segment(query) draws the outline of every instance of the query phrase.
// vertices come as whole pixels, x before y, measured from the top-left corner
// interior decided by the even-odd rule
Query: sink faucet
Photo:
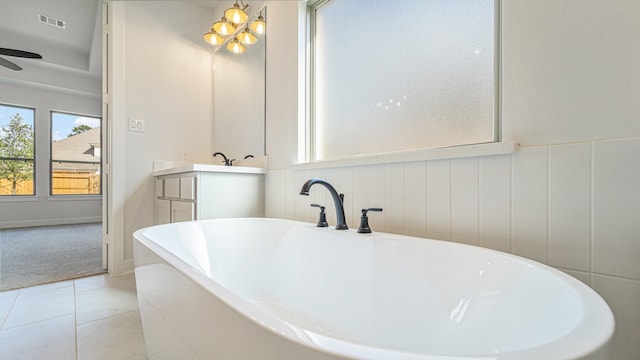
[[[232,164],[229,160],[224,154],[220,152],[217,152],[212,155],[214,157],[215,157],[219,155],[223,157],[225,165],[226,166],[231,166]]]
[[[312,178],[304,183],[300,191],[300,195],[308,196],[310,188],[315,184],[320,184],[327,188],[331,195],[333,199],[336,211],[337,224],[335,228],[337,230],[347,230],[348,228],[346,221],[343,204],[344,194],[339,194],[333,186],[325,180],[317,178]]]

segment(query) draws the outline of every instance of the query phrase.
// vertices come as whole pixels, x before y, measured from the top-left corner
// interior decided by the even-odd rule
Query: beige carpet
[[[96,274],[104,272],[102,265],[102,226],[99,222],[90,224],[67,225],[0,230],[0,291],[42,284]]]

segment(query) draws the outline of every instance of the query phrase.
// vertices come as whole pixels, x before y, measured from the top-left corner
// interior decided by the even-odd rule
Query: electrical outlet
[[[138,119],[129,119],[129,131],[140,132],[144,132],[145,130],[145,125],[144,120]]]
[[[182,150],[181,155],[181,159],[182,161],[186,161],[189,160],[189,151],[187,150]]]

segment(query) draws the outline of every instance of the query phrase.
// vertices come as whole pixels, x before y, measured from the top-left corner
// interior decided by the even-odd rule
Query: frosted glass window
[[[312,132],[311,158],[318,160],[436,147],[492,142],[497,140],[495,63],[496,53],[495,0],[406,0],[400,1],[330,0],[312,9],[312,24],[313,51],[312,64],[313,90],[311,118]]]

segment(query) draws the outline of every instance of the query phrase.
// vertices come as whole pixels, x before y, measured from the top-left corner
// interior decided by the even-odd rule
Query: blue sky
[[[53,113],[52,134],[52,138],[55,140],[60,140],[65,138],[71,133],[71,129],[75,126],[83,124],[88,125],[93,128],[100,126],[100,119],[78,115],[55,112]],[[35,111],[33,109],[16,107],[4,105],[0,105],[0,127],[3,127],[7,125],[12,117],[17,113],[20,115],[27,124],[33,125]]]
[[[100,126],[100,119],[98,118],[87,117],[78,115],[63,113],[59,113],[53,112],[52,131],[52,137],[54,140],[58,140],[66,138],[72,131],[72,127],[79,125],[87,125],[93,128]]]

